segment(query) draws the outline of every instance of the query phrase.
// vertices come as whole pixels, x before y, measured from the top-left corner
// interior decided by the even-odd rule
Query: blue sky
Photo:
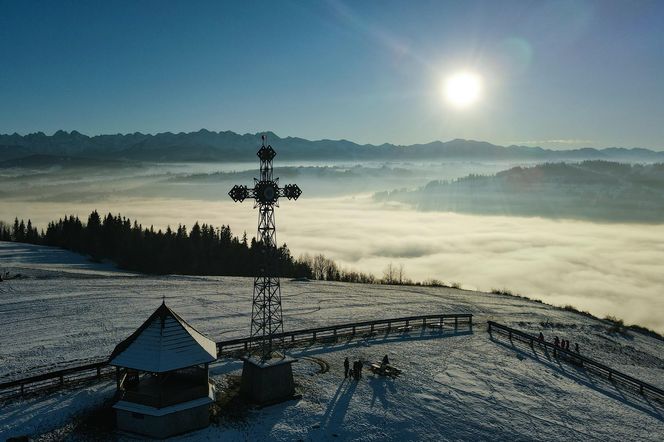
[[[415,143],[463,137],[502,144],[527,144],[558,148],[586,146],[640,146],[664,150],[664,2],[652,1],[352,1],[195,2],[119,1],[0,1],[0,133],[76,130],[87,134],[166,131],[231,130],[242,133],[272,130],[281,136],[346,139],[362,143]],[[483,77],[483,96],[473,107],[461,110],[446,104],[441,95],[443,78],[460,70],[471,70]]]

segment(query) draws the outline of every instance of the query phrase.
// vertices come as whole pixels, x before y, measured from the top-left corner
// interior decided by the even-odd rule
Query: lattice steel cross
[[[285,197],[290,200],[297,200],[302,193],[299,187],[293,183],[280,188],[278,184],[278,178],[274,179],[272,161],[276,154],[275,150],[269,145],[265,146],[265,136],[262,135],[262,145],[257,154],[260,160],[260,179],[254,178],[254,188],[241,185],[236,185],[230,190],[229,195],[235,202],[241,202],[249,198],[254,199],[254,208],[259,207],[257,244],[262,248],[264,258],[259,274],[254,279],[251,326],[251,334],[254,351],[257,343],[259,356],[264,360],[272,357],[274,341],[284,338],[274,338],[276,334],[283,332],[283,322],[281,300],[280,283],[278,275],[278,254],[276,242],[276,228],[274,214],[274,206],[278,207],[279,197]]]

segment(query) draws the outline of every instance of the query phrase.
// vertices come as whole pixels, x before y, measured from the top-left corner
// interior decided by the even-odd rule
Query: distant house
[[[110,357],[110,364],[118,369],[117,386],[119,399],[115,404],[117,426],[120,431],[127,431],[151,437],[162,438],[206,427],[210,420],[210,406],[214,398],[214,385],[209,381],[208,364],[216,360],[216,344],[196,330],[164,303],[128,338],[116,346]]]

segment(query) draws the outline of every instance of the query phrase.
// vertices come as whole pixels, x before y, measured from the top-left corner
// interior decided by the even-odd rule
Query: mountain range
[[[141,133],[87,136],[76,131],[67,132],[60,130],[51,135],[39,132],[26,135],[12,134],[0,134],[0,158],[5,161],[31,157],[44,161],[44,155],[135,161],[166,162],[204,162],[255,161],[255,152],[261,141],[261,134],[240,134],[230,131],[215,132],[202,129],[196,132],[145,134]],[[281,160],[370,161],[414,160],[553,161],[575,161],[596,159],[635,162],[664,162],[664,153],[642,148],[584,148],[569,150],[555,150],[524,146],[502,146],[480,141],[457,139],[404,146],[391,144],[373,145],[362,145],[346,140],[311,140],[295,137],[282,138],[271,132],[265,132],[268,142],[274,146]]]

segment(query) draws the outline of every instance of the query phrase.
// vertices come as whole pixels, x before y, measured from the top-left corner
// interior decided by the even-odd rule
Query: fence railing
[[[108,361],[105,359],[83,365],[70,367],[53,371],[47,372],[21,379],[0,383],[0,400],[26,395],[38,391],[47,391],[56,390],[66,385],[76,385],[77,383],[89,381],[95,379],[100,379],[112,376],[115,372],[114,368],[108,365]]]
[[[553,343],[541,340],[537,337],[513,328],[492,321],[488,321],[488,331],[491,335],[493,330],[504,335],[508,336],[510,340],[516,339],[527,344],[532,348],[536,345],[549,349],[553,352],[554,356],[561,360],[580,366],[604,376],[613,382],[620,383],[629,387],[633,388],[643,395],[647,395],[664,403],[664,390],[642,381],[612,368],[606,365],[573,351],[568,350],[555,346]]]
[[[405,331],[411,328],[430,327],[438,329],[466,327],[472,329],[472,314],[462,313],[458,314],[441,314],[421,315],[350,323],[284,332],[276,335],[277,343],[283,341],[285,346],[297,346],[304,342],[329,342],[345,336],[364,335],[381,332]],[[116,369],[109,365],[106,358],[83,365],[70,367],[10,381],[0,383],[0,400],[24,396],[32,393],[56,390],[65,386],[70,386],[93,380],[112,377],[116,375]],[[217,342],[218,357],[246,353],[256,340],[248,337]]]
[[[365,321],[321,327],[297,330],[280,333],[275,335],[275,340],[283,340],[285,346],[296,345],[300,341],[313,342],[323,342],[330,341],[343,336],[363,335],[380,332],[403,331],[411,327],[453,328],[464,327],[472,327],[472,320],[473,314],[444,314],[422,315],[396,318]],[[240,351],[247,351],[256,339],[246,338],[217,342],[218,354]]]

